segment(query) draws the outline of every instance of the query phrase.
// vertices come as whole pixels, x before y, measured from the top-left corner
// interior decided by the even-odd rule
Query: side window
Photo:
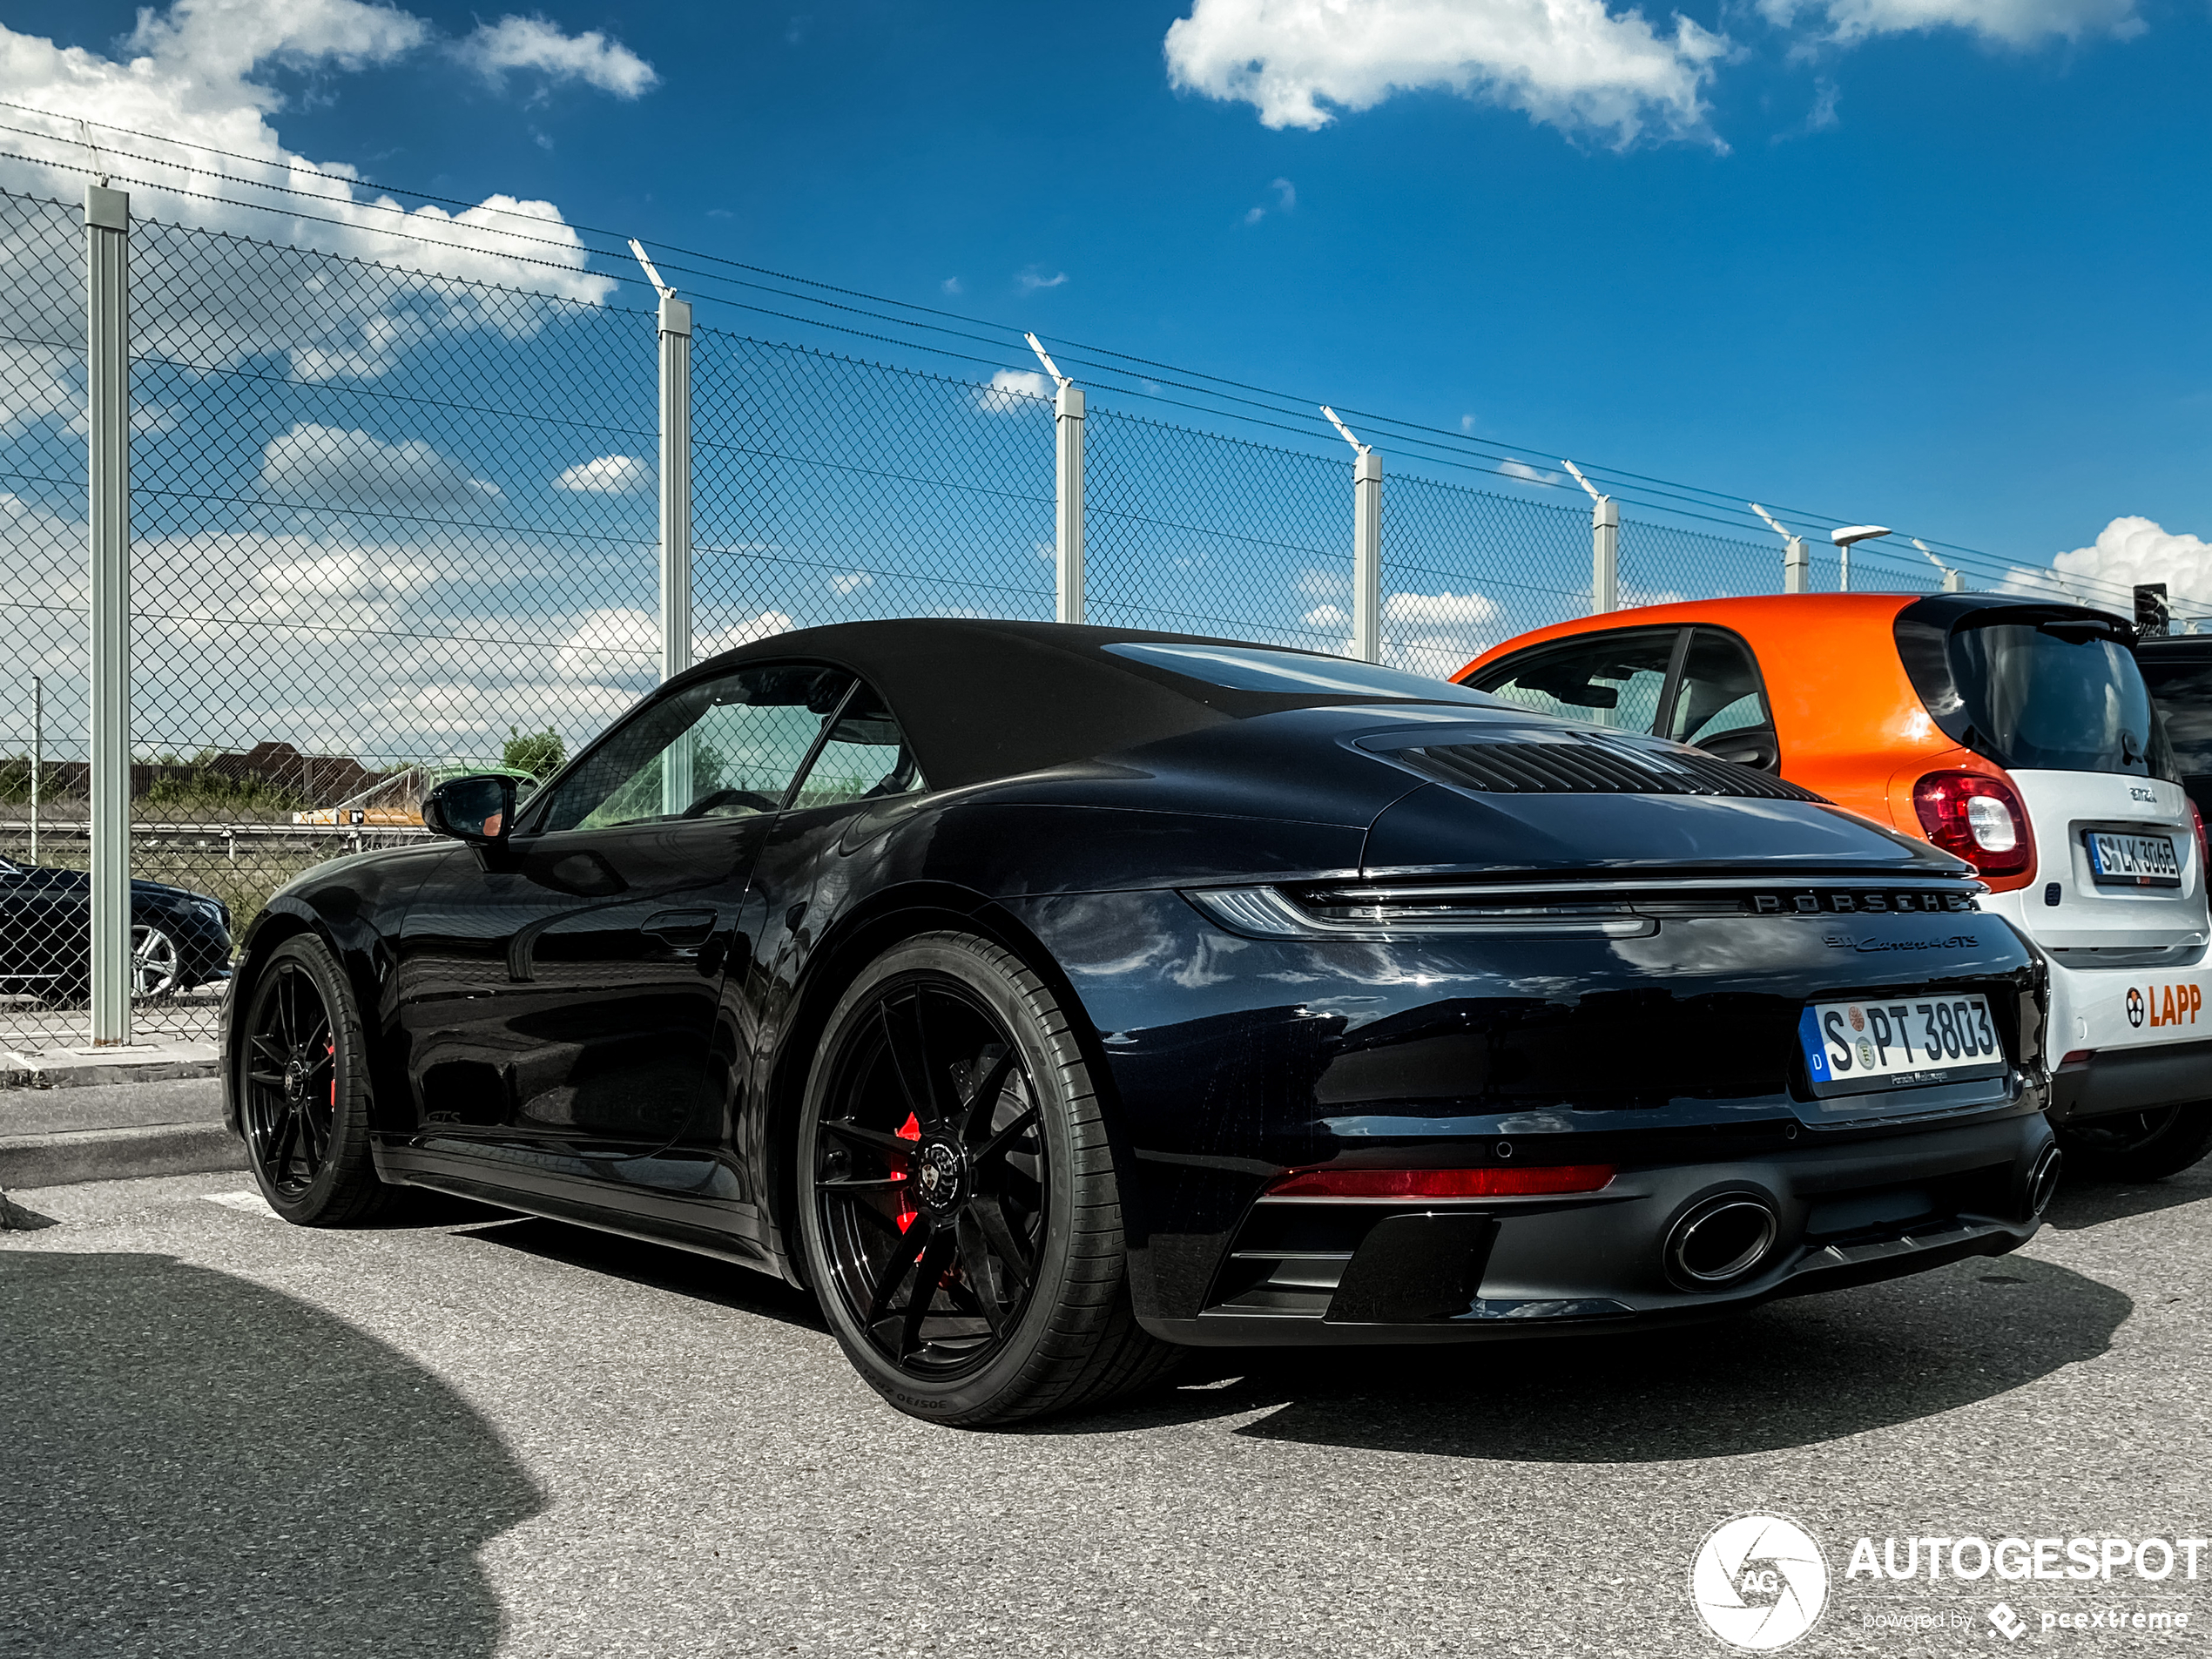
[[[2167,732],[2178,772],[2188,778],[2212,773],[2212,663],[2146,656],[2139,660]]]
[[[1746,646],[1734,636],[1702,627],[1695,631],[1685,656],[1666,736],[1703,747],[1723,758],[1772,770],[1778,765],[1779,755],[1755,662]]]
[[[679,694],[654,702],[604,739],[555,790],[533,826],[546,833],[603,828],[661,819],[740,816],[776,811],[819,736],[853,683],[852,676],[840,670],[802,664],[760,664],[694,685]]]
[[[926,786],[917,764],[897,723],[877,693],[864,683],[857,685],[799,786],[792,802],[794,809],[887,798],[919,791]]]
[[[1541,712],[1643,733],[1653,732],[1679,630],[1668,627],[1581,637],[1514,656],[1469,682],[1480,691]]]

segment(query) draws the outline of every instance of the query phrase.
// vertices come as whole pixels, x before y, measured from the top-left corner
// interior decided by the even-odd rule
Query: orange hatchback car
[[[1779,775],[1877,823],[1932,842],[1973,864],[1990,889],[1980,906],[2004,917],[2039,948],[2052,967],[2046,1059],[2053,1075],[2050,1116],[2075,1163],[2144,1180],[2191,1165],[2212,1148],[2212,927],[2207,914],[2205,829],[2179,779],[2163,727],[2131,652],[2132,625],[2106,612],[2006,595],[1794,595],[1668,604],[1589,617],[1521,635],[1484,653],[1453,678],[1545,713],[1672,738]]]

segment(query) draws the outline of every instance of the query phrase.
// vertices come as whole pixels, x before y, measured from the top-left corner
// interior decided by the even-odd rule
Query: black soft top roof
[[[846,623],[779,634],[714,657],[682,676],[679,684],[757,661],[798,660],[833,664],[861,675],[886,698],[933,787],[958,787],[1129,750],[1231,720],[1297,707],[1404,702],[1416,699],[1322,690],[1279,693],[1234,690],[1105,651],[1108,644],[1135,642],[1285,651],[1325,663],[1352,667],[1341,658],[1207,637],[1072,624],[960,618],[922,618]],[[1460,704],[1473,700],[1466,689],[1439,681],[1436,701]]]

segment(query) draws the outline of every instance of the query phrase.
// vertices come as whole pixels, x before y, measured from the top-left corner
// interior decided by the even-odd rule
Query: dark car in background
[[[250,929],[224,1016],[226,1110],[270,1204],[301,1224],[363,1220],[408,1184],[700,1251],[810,1286],[855,1367],[897,1407],[931,1420],[981,1425],[1094,1405],[1159,1375],[1184,1345],[1445,1342],[1637,1328],[2010,1251],[2034,1233],[2060,1162],[2043,1111],[2043,966],[2010,927],[1980,911],[1971,867],[1771,776],[1670,742],[1546,717],[1453,685],[1315,653],[1104,628],[946,619],[853,624],[781,635],[716,658],[658,689],[524,803],[501,777],[449,780],[424,802],[437,841],[325,865],[275,895]]]
[[[53,1001],[80,1001],[88,994],[91,981],[91,878],[83,871],[19,864],[0,858],[0,994],[32,995]],[[165,884],[132,880],[131,994],[140,1000],[159,999],[225,977],[229,972],[233,943],[228,908],[214,897]]]
[[[2179,779],[2203,822],[2212,823],[2212,636],[2162,636],[2139,639],[2134,655],[2162,718]]]

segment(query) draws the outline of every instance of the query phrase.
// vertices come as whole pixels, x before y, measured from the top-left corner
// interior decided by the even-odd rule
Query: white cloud
[[[1545,484],[1555,484],[1561,482],[1561,475],[1543,471],[1517,460],[1508,458],[1501,461],[1499,469],[1503,475],[1521,481]]]
[[[163,12],[146,8],[116,58],[0,26],[0,98],[54,114],[11,111],[8,119],[42,136],[17,135],[7,146],[29,158],[0,159],[0,185],[68,200],[82,195],[84,121],[95,145],[155,158],[112,159],[115,172],[130,176],[133,210],[178,223],[287,241],[434,275],[472,279],[600,303],[615,285],[587,271],[583,246],[553,204],[496,194],[458,212],[432,205],[410,209],[361,188],[349,164],[312,161],[285,148],[269,119],[287,101],[266,79],[271,69],[328,74],[390,64],[426,44],[430,26],[405,10],[351,0],[176,0]],[[240,320],[257,345],[279,331],[297,337],[300,327],[276,319],[298,307],[296,290],[274,298],[253,289],[209,296],[215,327],[199,334],[192,358],[237,354]],[[362,341],[327,347],[320,364],[295,362],[295,371],[315,375],[379,373],[404,342]],[[360,333],[376,319],[359,316],[365,301],[318,296],[321,312],[346,311]],[[239,179],[252,176],[319,199],[260,192]],[[271,205],[273,214],[208,198],[213,194]],[[422,326],[386,315],[385,324],[401,332]]]
[[[419,439],[388,444],[368,433],[311,423],[298,423],[265,444],[260,477],[265,488],[299,504],[337,509],[356,509],[412,514],[481,510],[501,496],[496,486],[476,478]]]
[[[1041,266],[1031,266],[1016,275],[1017,285],[1024,294],[1062,286],[1069,280],[1065,271],[1047,276]]]
[[[840,574],[830,578],[830,586],[840,597],[848,596],[858,590],[874,585],[875,578],[871,573],[856,572]]]
[[[1276,192],[1278,199],[1274,211],[1286,213],[1295,209],[1297,199],[1295,187],[1288,179],[1279,177],[1271,181],[1270,188]],[[1257,205],[1247,210],[1244,222],[1248,225],[1257,224],[1265,217],[1270,210],[1265,205]]]
[[[963,286],[961,279],[955,275],[944,280],[941,286],[941,292],[951,296],[958,296],[963,293]]]
[[[2212,545],[2193,534],[2170,532],[2147,517],[2130,516],[2112,519],[2090,546],[2056,554],[2048,570],[2015,566],[1999,586],[2005,590],[2034,593],[2131,614],[2134,586],[2162,583],[2168,586],[2169,604],[2175,611],[2194,615],[2212,614]]]
[[[565,469],[555,481],[554,489],[576,493],[622,494],[643,491],[652,488],[656,480],[652,465],[643,459],[625,455],[601,456]]]
[[[556,674],[588,680],[606,678],[611,662],[635,672],[637,664],[649,658],[657,669],[660,647],[659,623],[655,614],[641,608],[611,607],[584,612],[572,622],[553,659]]]
[[[1838,84],[1824,77],[1816,78],[1814,103],[1805,119],[1804,129],[1808,133],[1831,130],[1840,125],[1838,111],[1840,93]]]
[[[1825,25],[1830,39],[1845,44],[1879,35],[1958,27],[1999,44],[2021,49],[2054,37],[2072,41],[2099,34],[2132,39],[2147,27],[2135,12],[2134,0],[1757,0],[1760,13],[1779,27],[1792,27],[1802,17]]]
[[[1494,101],[1564,130],[1606,132],[1624,145],[1653,126],[1666,136],[1696,132],[1705,125],[1703,87],[1730,43],[1676,14],[1670,34],[1661,34],[1635,9],[1612,13],[1601,0],[1195,0],[1190,15],[1170,24],[1163,43],[1170,78],[1175,86],[1219,99],[1250,102],[1265,126],[1320,129],[1343,111],[1366,111],[1398,92],[1440,89]]]
[[[770,610],[714,631],[695,635],[695,654],[702,658],[730,650],[793,630],[796,625],[792,616],[783,611]]]
[[[490,24],[481,24],[455,48],[462,60],[496,85],[512,70],[535,70],[554,81],[577,80],[625,99],[633,99],[655,87],[659,78],[652,66],[618,42],[611,41],[597,30],[570,36],[543,17],[507,16]]]
[[[1022,400],[1054,400],[1056,389],[1051,381],[1040,371],[1004,369],[995,371],[988,384],[976,387],[972,396],[975,408],[983,414],[1023,414],[1029,406]]]
[[[1476,590],[1456,594],[1448,590],[1433,594],[1401,591],[1386,595],[1381,606],[1381,656],[1387,664],[1431,676],[1448,677],[1503,636],[1501,606]],[[1301,621],[1306,629],[1340,638],[1348,651],[1353,619],[1345,605],[1329,602],[1303,612]],[[1321,573],[1309,572],[1296,583],[1300,591],[1313,595],[1325,590],[1320,583],[1331,580]]]

